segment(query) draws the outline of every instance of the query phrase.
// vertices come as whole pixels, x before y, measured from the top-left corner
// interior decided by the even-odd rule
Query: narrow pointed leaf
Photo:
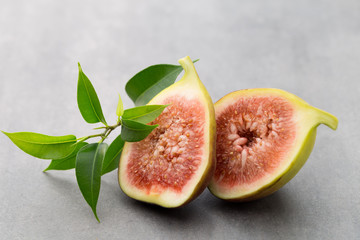
[[[76,164],[75,169],[77,182],[81,192],[84,198],[91,208],[97,220],[100,222],[96,212],[96,208],[100,190],[101,180],[101,170],[103,161],[107,148],[107,144],[103,143],[93,143],[85,146],[81,148],[77,155],[76,160]]]
[[[163,111],[168,105],[144,105],[146,106],[141,106],[133,108],[127,109],[125,110],[122,118],[127,120],[131,120],[145,124],[150,122],[156,119]]]
[[[79,72],[77,92],[77,97],[78,107],[85,121],[89,123],[96,123],[101,122],[107,125],[102,110],[98,97],[94,88],[92,84],[88,78],[83,72],[79,62]]]
[[[127,120],[123,119],[122,121],[121,136],[124,141],[131,142],[135,142],[140,141],[147,137],[151,132],[154,129],[159,125],[148,125],[130,120]]]
[[[76,145],[76,138],[74,135],[58,136],[50,136],[37,133],[27,132],[18,132],[12,133],[2,132],[8,136],[13,143],[22,150],[28,154],[41,159],[58,159],[63,158],[69,155],[75,149]]]
[[[103,175],[114,170],[118,168],[119,164],[119,162],[122,150],[125,142],[124,141],[121,137],[121,135],[119,135],[110,145],[107,151],[106,152],[105,157],[103,163],[102,171],[102,175]]]
[[[53,159],[49,165],[44,171],[45,172],[49,170],[67,170],[75,168],[76,160],[76,156],[80,149],[89,143],[84,142],[80,142],[76,144],[76,148],[75,149],[70,155],[64,158],[60,159]]]
[[[117,107],[116,112],[117,116],[120,117],[123,115],[124,111],[123,104],[120,94],[119,93],[119,98]]]

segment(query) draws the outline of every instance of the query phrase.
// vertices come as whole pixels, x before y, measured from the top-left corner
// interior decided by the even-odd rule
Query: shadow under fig
[[[189,235],[195,228],[200,231],[207,231],[210,235],[213,228],[213,222],[207,211],[204,211],[203,204],[199,199],[196,199],[184,206],[177,208],[165,208],[160,206],[139,201],[130,198],[126,196],[126,198],[122,200],[122,204],[128,205],[133,211],[138,212],[139,216],[143,219],[142,221],[155,223],[159,231],[163,231],[170,232],[176,235],[182,233],[186,239],[186,234],[188,231]],[[145,216],[147,220],[144,220],[144,216]],[[162,228],[166,225],[166,229]]]
[[[153,215],[155,215],[164,219],[170,219],[175,220],[180,222],[187,221],[191,220],[192,219],[198,215],[197,210],[193,203],[188,204],[188,205],[177,208],[166,208],[153,204],[147,203],[132,199],[128,197],[127,201],[131,206],[140,211],[143,211]]]
[[[248,202],[230,202],[219,199],[214,196],[206,199],[206,204],[213,215],[219,216],[227,221],[231,221],[231,219],[237,219],[237,221],[252,222],[246,226],[251,227],[257,227],[265,224],[269,227],[276,227],[280,224],[284,227],[291,226],[294,221],[305,221],[306,216],[302,214],[304,205],[300,201],[286,189],[281,189],[271,195],[261,199]]]
[[[280,190],[264,198],[252,201],[246,202],[231,202],[219,199],[215,197],[212,204],[215,210],[222,211],[228,211],[234,213],[234,212],[243,213],[260,213],[262,214],[283,213],[287,211],[292,211],[294,206],[292,205],[296,205],[297,200],[290,195],[287,191]]]

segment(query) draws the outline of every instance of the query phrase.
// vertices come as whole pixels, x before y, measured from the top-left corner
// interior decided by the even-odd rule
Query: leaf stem
[[[107,127],[105,126],[100,126],[102,127],[93,128],[93,130],[104,129]]]
[[[114,125],[108,125],[101,127],[95,128],[95,130],[100,129],[105,129],[103,133],[86,136],[78,139],[77,138],[78,142],[83,142],[91,138],[100,137],[101,137],[101,140],[98,142],[102,143],[109,135],[113,130],[120,126],[121,126],[121,119],[118,119],[117,123]]]
[[[99,137],[103,136],[103,132],[102,134],[97,134],[91,135],[84,137],[78,139],[78,142],[82,142],[87,140],[91,138],[98,137]]]

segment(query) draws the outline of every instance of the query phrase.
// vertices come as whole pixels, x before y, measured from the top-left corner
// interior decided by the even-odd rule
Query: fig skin
[[[217,116],[223,108],[224,109],[242,96],[279,96],[283,97],[288,100],[290,104],[294,107],[297,120],[297,125],[300,129],[300,135],[294,147],[287,151],[292,152],[290,161],[287,161],[288,165],[285,169],[275,175],[272,180],[249,191],[246,193],[236,193],[226,194],[220,190],[214,178],[211,181],[208,187],[211,193],[217,197],[228,201],[237,202],[245,202],[260,199],[269,195],[277,191],[294,177],[305,163],[309,156],[314,146],[317,126],[324,124],[334,130],[336,130],[338,123],[338,119],[334,116],[324,111],[310,105],[300,98],[288,92],[279,89],[265,88],[260,88],[258,89],[248,89],[236,91],[228,94],[215,103],[215,111]]]
[[[137,189],[128,182],[126,168],[127,170],[127,160],[131,150],[131,146],[133,143],[126,142],[121,157],[118,170],[119,185],[125,194],[134,199],[168,208],[175,208],[180,207],[190,202],[203,192],[208,185],[215,169],[215,161],[216,127],[214,106],[210,96],[198,76],[192,61],[188,56],[179,60],[179,62],[185,71],[184,76],[177,82],[162,91],[153,98],[148,104],[161,104],[162,100],[174,95],[178,95],[195,96],[203,104],[205,111],[205,115],[204,133],[205,137],[204,146],[203,162],[200,177],[196,175],[191,180],[191,187],[188,188],[192,191],[183,192],[177,199],[167,199],[161,194],[147,194],[140,189]]]

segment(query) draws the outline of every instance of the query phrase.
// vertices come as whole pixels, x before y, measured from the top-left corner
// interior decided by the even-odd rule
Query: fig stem
[[[324,124],[331,128],[331,129],[336,130],[338,125],[338,119],[333,115],[329,113],[318,108],[312,107],[311,106],[311,111],[313,112],[316,117],[315,119],[317,124],[316,126],[320,124]]]

